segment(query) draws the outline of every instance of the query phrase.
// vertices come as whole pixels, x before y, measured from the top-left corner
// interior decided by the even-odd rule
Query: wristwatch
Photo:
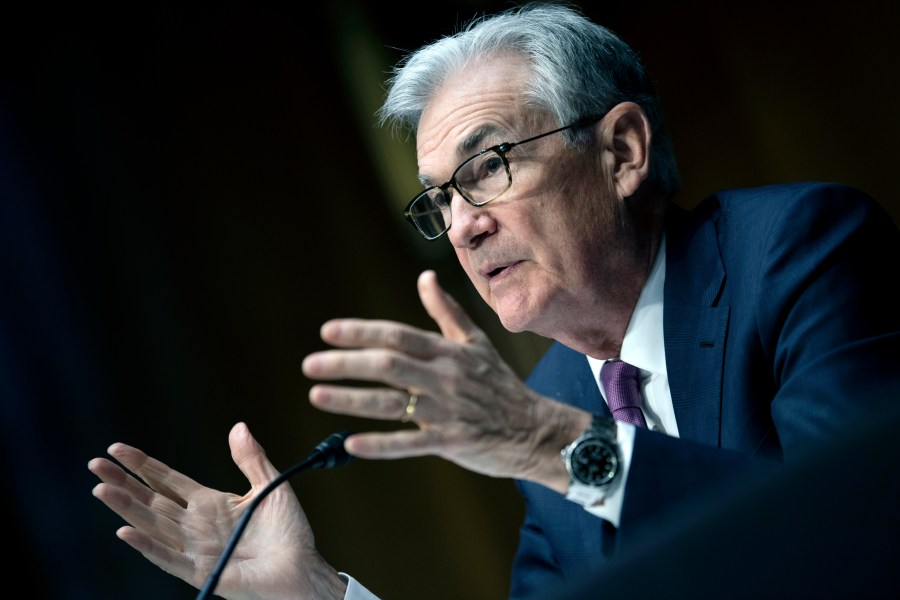
[[[614,485],[620,472],[620,457],[617,440],[616,423],[612,418],[600,415],[594,415],[589,429],[561,451],[561,455],[570,479],[566,498],[589,509],[602,501]]]

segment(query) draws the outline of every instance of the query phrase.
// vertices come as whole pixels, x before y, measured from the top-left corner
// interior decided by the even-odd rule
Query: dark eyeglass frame
[[[419,226],[413,216],[412,208],[422,197],[431,198],[429,193],[435,190],[440,190],[444,196],[449,197],[447,190],[452,186],[466,202],[475,207],[484,206],[504,193],[512,186],[512,177],[507,154],[514,147],[570,129],[595,123],[604,117],[606,113],[582,118],[568,125],[515,142],[504,142],[482,150],[463,161],[454,171],[449,181],[437,186],[431,186],[418,193],[406,206],[403,213],[404,217],[428,241],[439,238],[450,229],[449,219],[445,228],[437,234],[432,236],[426,233]],[[500,157],[506,170],[508,182],[506,188],[491,198],[480,202],[474,200],[458,185],[457,176],[460,171],[470,163],[489,152],[494,152]]]

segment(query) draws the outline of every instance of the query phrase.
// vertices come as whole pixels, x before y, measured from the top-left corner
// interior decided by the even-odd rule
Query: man
[[[510,331],[531,331],[556,341],[524,384],[503,361],[488,340],[427,270],[417,281],[422,302],[441,333],[385,321],[342,319],[323,324],[321,338],[336,348],[306,357],[302,372],[313,379],[370,381],[369,389],[322,383],[310,389],[310,403],[324,411],[417,424],[394,432],[353,434],[344,444],[350,455],[377,460],[437,454],[479,474],[516,479],[528,506],[513,571],[512,598],[537,597],[635,551],[677,508],[726,493],[732,483],[804,458],[863,423],[866,411],[885,411],[900,399],[900,322],[896,298],[875,258],[894,259],[899,250],[897,229],[883,210],[857,190],[838,185],[794,184],[716,193],[688,213],[671,204],[680,182],[655,93],[636,55],[620,39],[565,6],[537,4],[508,10],[410,54],[397,68],[380,115],[382,123],[411,127],[416,134],[418,170],[425,189],[411,201],[404,215],[428,240],[446,237],[474,286]],[[251,483],[251,492],[241,497],[208,489],[131,447],[116,443],[109,453],[154,488],[153,492],[107,459],[93,459],[89,467],[102,480],[93,493],[128,522],[117,534],[155,564],[199,588],[206,581],[244,509],[278,473],[242,423],[230,435],[233,459]],[[360,583],[331,567],[316,551],[312,531],[292,490],[281,485],[261,505],[242,538],[241,552],[224,571],[215,592],[227,598],[370,598]],[[617,407],[632,393],[622,372],[638,389],[639,405]]]

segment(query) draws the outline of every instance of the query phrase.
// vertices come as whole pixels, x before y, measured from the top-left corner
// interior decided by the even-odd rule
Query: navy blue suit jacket
[[[531,482],[516,481],[527,505],[513,570],[511,598],[520,599],[546,594],[568,580],[596,570],[630,545],[646,543],[641,531],[661,522],[668,509],[701,494],[723,493],[723,482],[742,480],[759,468],[802,459],[819,444],[847,435],[871,408],[900,402],[900,307],[896,290],[900,241],[893,219],[866,195],[853,188],[834,184],[800,183],[724,191],[713,195],[688,212],[673,206],[667,219],[664,336],[666,366],[680,438],[644,430],[638,430],[619,530],[553,491]],[[607,412],[585,356],[555,342],[539,362],[526,382],[539,393],[593,412]]]

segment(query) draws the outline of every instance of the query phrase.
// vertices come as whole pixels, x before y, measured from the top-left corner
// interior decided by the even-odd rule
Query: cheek
[[[455,253],[458,261],[470,281],[485,301],[488,301],[486,284],[480,282],[480,278],[476,277],[473,271],[466,251],[462,249],[455,249]]]
[[[472,275],[471,266],[469,261],[467,252],[465,250],[457,248],[453,248],[456,255],[458,262],[462,267],[466,274],[472,279]]]
[[[614,196],[609,193],[607,182],[600,178],[592,176],[588,178],[573,178],[573,182],[566,188],[566,199],[565,206],[559,209],[565,212],[565,219],[571,229],[573,235],[579,232],[589,237],[604,236],[609,234],[611,225],[615,218],[615,207]],[[589,185],[578,185],[576,181],[589,182]]]
[[[595,216],[589,208],[585,206],[584,197],[575,196],[573,188],[561,189],[551,196],[539,199],[530,206],[527,222],[522,224],[530,233],[533,239],[539,239],[554,247],[566,246],[568,241],[580,236],[583,230],[593,227],[595,223]]]

